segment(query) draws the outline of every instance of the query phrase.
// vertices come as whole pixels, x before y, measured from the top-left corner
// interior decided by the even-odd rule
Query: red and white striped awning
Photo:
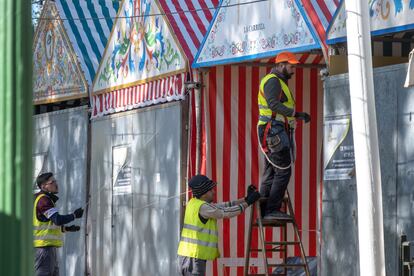
[[[220,0],[159,0],[160,3],[185,53],[190,64],[192,64],[193,60],[204,37],[205,36],[215,11],[215,6],[216,8]]]
[[[263,168],[263,155],[260,151],[256,130],[258,115],[257,95],[260,79],[272,68],[264,66],[227,65],[212,67],[203,77],[204,89],[202,95],[202,141],[201,166],[200,171],[218,182],[216,202],[234,200],[245,196],[247,186],[253,183],[259,186]],[[312,119],[309,124],[298,123],[296,130],[296,140],[297,158],[292,173],[291,181],[288,188],[292,199],[296,217],[307,256],[314,256],[318,254],[320,231],[320,222],[321,182],[321,160],[323,129],[323,86],[319,76],[319,69],[315,67],[298,68],[288,84],[296,99],[296,109],[310,113]],[[219,221],[221,258],[209,265],[207,275],[219,276],[228,275],[243,275],[247,229],[249,225],[248,212],[231,219]],[[192,115],[190,129],[191,133],[189,147],[190,154],[189,177],[196,173],[195,160],[196,146],[195,142],[196,120]],[[322,55],[303,54],[297,56],[302,63],[315,65],[324,63]],[[267,229],[265,235],[267,241],[283,234],[277,229]],[[252,239],[253,246],[257,246],[259,241],[258,231],[254,231]],[[299,255],[299,250],[290,248],[289,255]],[[277,261],[282,256],[274,252],[271,257]],[[195,112],[195,103],[192,97],[191,112]],[[293,232],[288,231],[289,239],[294,239]],[[251,273],[264,271],[252,269]],[[257,261],[258,254],[252,256]],[[260,62],[267,63],[267,59]]]
[[[339,0],[301,0],[303,6],[313,26],[317,33],[321,43],[325,49],[327,48],[326,41],[326,32],[333,17],[335,13],[339,6]]]
[[[172,101],[181,100],[185,98],[185,90],[184,83],[186,79],[186,73],[182,73],[171,76],[145,83],[100,94],[92,96],[92,118],[99,117],[104,115],[133,109]]]

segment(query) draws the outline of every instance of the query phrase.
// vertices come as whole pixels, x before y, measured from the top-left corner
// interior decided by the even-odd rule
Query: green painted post
[[[32,120],[32,38],[31,15],[31,1],[25,0],[0,0],[0,7],[0,270],[2,275],[24,276],[33,275],[32,208],[32,162],[31,152],[32,134],[31,130]]]

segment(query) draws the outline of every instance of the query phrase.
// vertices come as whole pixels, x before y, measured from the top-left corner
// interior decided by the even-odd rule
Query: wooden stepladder
[[[261,275],[265,276],[272,275],[287,275],[288,269],[300,269],[304,270],[306,276],[310,276],[310,274],[304,251],[303,245],[301,241],[290,198],[288,191],[287,195],[284,199],[285,208],[288,212],[290,218],[264,220],[261,215],[260,203],[266,200],[266,198],[261,199],[255,203],[251,212],[248,234],[248,239],[246,245],[246,256],[244,270],[244,276],[248,276]],[[250,256],[251,252],[261,252],[261,256],[263,260],[264,273],[259,274],[249,273],[250,261]],[[298,264],[287,264],[288,246],[299,246],[300,250],[302,263]],[[265,241],[264,232],[266,227],[279,227],[283,237],[280,241]],[[266,255],[267,252],[282,252],[282,263],[270,264]],[[259,227],[259,248],[252,248],[251,245],[252,231],[253,227]],[[292,241],[287,241],[287,228],[290,223],[292,225],[295,234],[296,240]],[[273,274],[270,270],[277,267],[283,268],[283,273],[279,274]],[[256,210],[256,220],[254,214]]]

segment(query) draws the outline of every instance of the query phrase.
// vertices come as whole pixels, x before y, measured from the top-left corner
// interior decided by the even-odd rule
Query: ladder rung
[[[265,228],[267,226],[270,227],[275,227],[286,226],[286,224],[290,223],[294,223],[294,219],[292,218],[288,218],[284,219],[271,219],[273,220],[266,219],[268,220],[262,219],[262,224]],[[255,223],[253,223],[253,226],[259,226],[257,218]]]
[[[271,221],[273,222],[266,221],[262,221],[262,226],[265,227],[286,227],[287,225],[287,223],[293,223],[293,221]],[[253,224],[253,227],[259,227],[259,225],[257,222]]]
[[[299,268],[303,268],[307,265],[305,264],[286,264],[282,263],[280,264],[268,264],[268,267],[283,267],[294,268],[298,269]]]
[[[271,249],[267,249],[264,251],[269,252],[285,252],[286,250],[287,249],[277,248],[273,248]],[[262,252],[262,249],[258,248],[253,248],[255,249],[250,249],[250,252]]]
[[[266,245],[297,245],[301,243],[298,241],[281,241],[279,242],[265,242]]]
[[[293,211],[288,191],[286,196],[283,199],[284,206],[282,210],[291,216],[282,217],[271,219],[263,219],[261,216],[260,203],[264,203],[267,198],[260,198],[259,202],[256,202],[250,215],[250,223],[248,237],[248,246],[245,248],[249,257],[252,252],[262,252],[263,256],[262,257],[263,261],[267,267],[261,267],[266,270],[264,271],[275,270],[271,268],[283,268],[284,273],[272,274],[273,275],[282,275],[286,276],[288,271],[287,268],[304,270],[306,274],[310,275],[306,259],[302,259],[303,263],[297,264],[282,263],[276,264],[274,263],[270,264],[266,262],[268,258],[266,253],[279,252],[283,254],[286,259],[289,246],[300,246],[301,254],[304,255],[304,251],[300,236],[297,241],[286,241],[286,232],[288,229],[288,224],[290,223],[296,236],[299,236],[298,229]],[[283,231],[285,239],[284,241],[275,241],[265,242],[265,227],[285,227],[279,231]],[[259,228],[260,238],[260,244],[257,244],[262,248],[251,248],[251,241],[252,229],[255,227]],[[267,272],[253,273],[247,273],[250,266],[249,263],[245,268],[247,275],[254,276],[265,276]]]

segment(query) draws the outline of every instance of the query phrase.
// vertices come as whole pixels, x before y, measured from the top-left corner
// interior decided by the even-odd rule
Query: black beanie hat
[[[197,197],[195,198],[200,198],[201,196],[209,191],[216,186],[216,183],[208,178],[207,176],[203,175],[194,175],[190,180],[188,184],[189,186],[192,190],[193,196]]]

